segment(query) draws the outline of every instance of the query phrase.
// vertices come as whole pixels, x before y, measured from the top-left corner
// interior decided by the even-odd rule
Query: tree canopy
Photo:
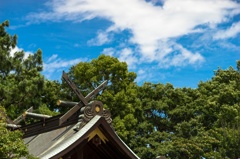
[[[4,108],[0,106],[0,158],[3,159],[18,159],[22,157],[24,157],[28,159],[38,159],[28,153],[28,150],[22,139],[22,135],[23,135],[19,130],[15,131],[11,131],[6,128],[6,117],[5,110]]]
[[[214,73],[212,79],[204,82],[200,81],[197,88],[176,88],[170,83],[165,84],[146,82],[141,86],[136,83],[136,73],[128,71],[128,65],[124,62],[120,62],[117,58],[105,55],[101,55],[89,62],[81,62],[70,68],[68,74],[69,76],[85,96],[104,81],[108,81],[107,88],[99,93],[93,100],[99,100],[103,102],[104,108],[110,110],[112,115],[114,128],[119,136],[137,153],[140,158],[151,159],[161,156],[171,159],[219,158],[240,158],[240,64],[238,60],[236,69],[230,67],[225,70],[218,68]],[[35,111],[45,114],[52,115],[65,112],[67,108],[60,108],[56,106],[57,100],[79,101],[73,92],[67,87],[65,82],[53,81],[45,79],[41,72],[43,68],[42,53],[40,49],[33,54],[27,55],[22,51],[12,53],[12,49],[17,46],[17,36],[8,34],[4,28],[9,26],[9,22],[5,21],[0,26],[0,107],[12,120],[33,105]],[[12,132],[5,128],[5,116],[1,112],[0,116],[0,158],[19,158],[23,156],[29,156],[27,149],[22,140],[19,140],[22,136],[21,132],[17,131]]]
[[[136,126],[137,122],[136,115],[140,109],[140,104],[134,104],[138,103],[137,94],[137,86],[135,82],[136,74],[133,72],[129,72],[127,66],[126,62],[121,62],[116,58],[104,55],[100,55],[97,59],[95,59],[90,62],[81,62],[75,66],[71,68],[68,74],[71,77],[75,84],[79,84],[78,86],[83,92],[85,96],[104,81],[107,80],[108,84],[107,88],[101,93],[101,95],[96,97],[96,99],[102,101],[106,109],[110,110],[113,118],[113,122],[119,136],[125,140],[129,140],[135,135],[135,130],[131,128]]]
[[[126,63],[118,61],[117,59],[106,55],[102,55],[90,62],[82,62],[70,69],[69,74],[75,83],[80,84],[79,88],[87,93],[99,84],[104,80],[108,80],[109,84],[107,88],[97,99],[103,101],[105,108],[109,109],[112,114],[115,130],[123,140],[142,158],[147,158],[151,159],[157,156],[164,156],[168,158],[236,158],[240,156],[240,139],[240,129],[239,125],[240,113],[240,86],[239,88],[240,80],[240,62],[237,62],[237,69],[230,67],[224,71],[220,68],[216,70],[211,80],[199,83],[198,88],[176,88],[170,83],[164,84],[158,83],[156,84],[148,82],[139,87],[134,81],[137,76],[132,72],[128,72]]]
[[[42,91],[44,80],[43,75],[39,74],[42,69],[42,53],[39,49],[35,54],[31,54],[26,58],[24,51],[18,51],[12,54],[11,55],[11,50],[16,46],[17,42],[17,35],[12,36],[5,32],[5,28],[10,24],[6,21],[0,25],[0,59],[1,63],[0,70],[0,105],[4,106],[9,116],[13,118],[23,112],[23,110],[28,108],[33,105],[36,109],[36,105],[40,105],[41,100],[40,95]]]
[[[4,28],[9,26],[9,22],[5,20],[0,26],[0,91],[0,106],[1,110],[6,110],[7,116],[13,119],[22,114],[24,111],[32,106],[37,111],[45,110],[49,110],[48,106],[44,108],[45,103],[44,102],[45,97],[43,96],[46,89],[44,81],[44,77],[41,73],[43,67],[42,60],[42,53],[40,49],[34,54],[26,55],[23,51],[19,51],[12,53],[12,51],[17,44],[17,36],[8,34]],[[12,132],[6,129],[6,126],[3,124],[5,120],[1,114],[0,118],[2,118],[0,126],[0,144],[1,142],[0,151],[0,158],[19,158],[28,155],[28,151],[26,147],[21,139],[22,133],[18,131]]]
[[[237,63],[237,71],[232,67],[230,67],[226,70],[219,69],[214,72],[214,76],[211,80],[204,82],[200,82],[197,89],[187,88],[175,88],[170,84],[160,84],[145,83],[139,87],[138,98],[141,99],[142,109],[144,112],[144,117],[138,125],[138,132],[134,139],[130,140],[133,144],[133,149],[143,158],[153,158],[156,156],[163,155],[169,158],[238,158],[240,155],[240,99],[240,71],[239,60]]]

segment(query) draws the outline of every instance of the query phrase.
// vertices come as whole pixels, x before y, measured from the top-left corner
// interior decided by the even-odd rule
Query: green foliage
[[[40,106],[39,107],[37,111],[37,113],[42,114],[53,116],[55,116],[59,114],[58,112],[53,111],[52,112],[46,104],[44,104]]]
[[[240,63],[238,60],[237,65],[237,71],[232,67],[226,70],[219,69],[214,72],[214,76],[211,80],[204,82],[200,82],[198,89],[184,88],[175,88],[170,84],[159,84],[145,83],[138,88],[138,97],[141,101],[141,104],[144,115],[137,117],[139,122],[135,138],[132,139],[130,144],[134,151],[138,153],[141,158],[153,158],[160,155],[164,155],[168,158],[186,158],[190,159],[201,158],[240,158],[240,142],[239,138],[240,134],[240,77],[239,67]]]
[[[23,112],[23,110],[27,109],[31,106],[37,108],[41,103],[41,98],[40,98],[42,90],[44,83],[44,79],[40,72],[42,69],[42,53],[39,49],[35,54],[31,54],[27,57],[24,57],[24,51],[15,52],[12,56],[11,53],[11,49],[15,47],[17,42],[17,35],[12,36],[5,32],[5,28],[10,24],[6,21],[0,25],[0,62],[1,60],[0,67],[0,105],[4,106],[6,110],[8,115],[12,118],[14,118]]]
[[[0,158],[3,159],[18,159],[22,157],[26,157],[28,159],[34,159],[36,158],[28,154],[28,150],[22,139],[21,139],[23,134],[19,131],[11,131],[7,129],[5,124],[6,122],[5,116],[5,112],[4,108],[0,106]]]
[[[62,88],[61,84],[57,81],[55,81],[45,80],[44,83],[43,92],[42,90],[41,97],[42,105],[37,109],[39,109],[39,113],[54,116],[60,113],[58,111],[60,108],[56,104],[59,99],[64,100],[66,98],[64,93],[60,90],[62,90]],[[55,112],[57,111],[58,113]],[[43,110],[44,108],[44,112]]]
[[[141,86],[137,86],[133,80],[137,77],[133,72],[128,72],[126,63],[119,62],[117,59],[109,56],[102,55],[90,62],[82,62],[71,68],[68,74],[71,78],[86,95],[102,82],[106,80],[110,81],[107,87],[96,99],[100,100],[104,103],[104,107],[111,111],[115,129],[119,136],[138,154],[140,158],[151,159],[157,156],[164,156],[175,159],[180,158],[192,159],[199,158],[236,158],[240,157],[239,151],[240,147],[239,141],[240,129],[239,125],[240,121],[240,71],[239,73],[240,62],[237,63],[237,70],[231,67],[226,70],[219,69],[214,72],[214,76],[211,80],[204,82],[200,82],[197,89],[185,88],[175,88],[170,83],[164,84],[155,84],[147,82]],[[67,88],[64,87],[65,95],[70,94],[69,100],[73,99],[78,101],[78,99],[72,95]]]
[[[101,92],[101,96],[97,96],[95,99],[102,101],[104,103],[104,107],[110,111],[112,115],[113,119],[114,126],[119,135],[123,140],[128,141],[134,137],[135,132],[132,128],[136,126],[137,120],[135,117],[137,113],[139,113],[140,108],[140,104],[137,98],[137,86],[134,81],[136,77],[136,74],[132,72],[128,72],[127,64],[125,62],[121,62],[116,58],[104,55],[100,55],[97,59],[95,59],[90,62],[81,62],[75,66],[71,68],[68,74],[75,84],[79,84],[78,86],[85,96],[104,81],[107,80],[108,84],[107,89]],[[69,99],[70,100],[80,101],[75,96],[74,100],[71,95]],[[65,89],[66,95],[71,94],[67,87]]]
[[[25,55],[24,51],[15,52],[14,54],[11,54],[11,50],[16,46],[17,42],[17,35],[11,36],[5,31],[5,27],[9,26],[9,22],[7,21],[0,25],[0,61],[1,59],[0,68],[0,104],[6,109],[8,116],[13,119],[23,113],[24,111],[32,106],[37,112],[50,114],[55,116],[56,103],[59,99],[61,95],[61,86],[59,82],[53,81],[45,80],[41,72],[43,68],[42,53],[40,49],[34,54]]]
[[[11,51],[17,44],[17,35],[12,36],[5,31],[5,27],[9,27],[9,22],[5,20],[0,26],[0,91],[0,104],[4,109],[9,117],[13,119],[23,113],[24,111],[32,106],[37,110],[39,106],[44,106],[42,95],[43,95],[46,88],[44,85],[44,77],[40,73],[43,67],[42,60],[42,54],[41,50],[37,50],[36,54],[25,55],[24,51],[18,51],[12,54]],[[28,156],[28,151],[22,140],[22,133],[18,131],[13,132],[6,129],[5,125],[5,121],[3,118],[0,122],[0,158],[5,158],[9,159],[15,158],[17,159],[24,156],[28,158],[35,158],[29,154]]]

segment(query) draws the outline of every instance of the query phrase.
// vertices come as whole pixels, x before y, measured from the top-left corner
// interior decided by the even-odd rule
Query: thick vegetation
[[[17,35],[11,36],[5,31],[5,27],[9,27],[9,22],[5,20],[0,26],[0,113],[0,158],[4,158],[9,159],[15,158],[17,159],[23,156],[28,156],[28,152],[26,147],[20,139],[22,135],[21,132],[16,131],[14,132],[7,130],[4,123],[5,119],[4,115],[5,111],[10,118],[14,119],[21,114],[27,109],[33,106],[36,111],[39,112],[54,114],[53,112],[49,110],[47,106],[55,97],[50,95],[52,94],[48,92],[49,85],[53,85],[55,82],[44,80],[44,77],[40,73],[43,67],[42,62],[42,53],[39,49],[35,54],[31,54],[28,56],[25,55],[24,51],[19,51],[12,54],[11,51],[17,44]]]
[[[142,108],[144,115],[138,125],[137,134],[131,143],[136,152],[143,158],[153,158],[158,155],[163,155],[169,158],[232,158],[238,158],[240,155],[240,74],[240,62],[237,63],[237,71],[231,67],[226,70],[218,69],[212,79],[206,82],[200,82],[197,89],[185,88],[175,88],[170,84],[159,84],[145,83],[143,86],[139,87],[138,94],[138,98],[141,99]]]
[[[225,70],[220,69],[216,70],[211,80],[199,83],[198,88],[176,88],[171,84],[151,83],[147,82],[140,86],[135,83],[136,75],[134,72],[129,72],[126,63],[118,61],[116,58],[104,55],[100,55],[98,58],[88,62],[82,62],[70,68],[68,75],[81,90],[85,96],[102,82],[108,79],[108,85],[106,89],[99,94],[94,100],[100,100],[104,103],[104,107],[110,110],[113,119],[114,127],[120,137],[137,153],[140,158],[147,159],[151,159],[157,156],[163,156],[174,159],[219,158],[240,158],[240,61],[237,62],[237,68],[230,67]],[[43,68],[41,50],[39,50],[34,54],[25,57],[23,51],[10,54],[11,49],[16,46],[17,39],[16,35],[12,36],[5,32],[8,22],[0,24],[0,106],[4,107],[9,117],[14,118],[32,105],[36,111],[44,114],[55,115],[57,109],[61,114],[67,110],[56,106],[56,101],[60,99],[72,101],[79,101],[76,97],[66,85],[64,82],[46,80],[40,72]],[[3,119],[4,115],[0,115],[2,119],[0,127],[0,134],[5,134],[0,137],[0,150],[0,158],[16,158],[28,155],[27,150],[20,137],[21,137],[21,132],[10,132],[4,125]]]
[[[211,80],[204,82],[200,82],[197,89],[187,88],[176,88],[171,84],[161,84],[145,83],[141,86],[137,86],[134,82],[136,75],[132,72],[128,72],[126,63],[120,62],[115,58],[103,55],[98,58],[90,62],[80,63],[70,69],[69,74],[76,83],[82,83],[78,86],[87,93],[99,84],[104,80],[109,80],[108,88],[98,97],[112,113],[115,129],[123,140],[142,158],[147,159],[155,158],[157,156],[165,156],[168,158],[190,158],[194,159],[199,158],[236,158],[240,156],[240,69],[240,62],[237,63],[237,70],[232,67],[226,70],[219,69],[214,72],[214,76]]]

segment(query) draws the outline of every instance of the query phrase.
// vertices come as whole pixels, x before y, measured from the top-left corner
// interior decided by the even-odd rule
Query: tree
[[[134,136],[135,132],[133,128],[137,125],[137,120],[135,117],[140,111],[140,105],[138,99],[136,98],[137,92],[137,86],[135,82],[136,74],[128,71],[127,64],[124,62],[119,62],[117,58],[112,57],[104,55],[100,55],[97,59],[93,59],[91,62],[81,62],[75,66],[71,68],[68,74],[70,77],[78,86],[85,96],[104,81],[107,80],[108,82],[107,88],[102,92],[101,91],[101,96],[97,96],[95,99],[103,102],[104,108],[110,110],[113,120],[114,126],[119,135],[124,141],[128,141]],[[78,98],[73,98],[71,93],[71,96],[69,96],[69,100],[74,100],[78,101]],[[66,95],[70,94],[68,88],[65,88],[66,92]]]
[[[61,91],[62,89],[62,85],[57,81],[52,81],[45,79],[44,82],[43,90],[41,92],[41,97],[38,98],[41,98],[41,104],[36,111],[37,113],[44,114],[52,116],[59,114],[59,109],[62,109],[57,106],[57,101],[61,99],[65,99],[65,94]]]
[[[212,136],[219,141],[219,144],[214,147],[215,151],[221,155],[221,158],[238,158],[240,155],[239,149],[240,149],[239,141],[240,133],[240,99],[240,77],[239,66],[240,64],[238,60],[237,65],[237,71],[232,67],[227,68],[229,69],[223,70],[220,68],[214,72],[215,76],[211,80],[204,83],[202,81],[199,85],[199,91],[202,95],[198,102],[201,113],[199,116],[200,121],[204,126],[206,131],[213,131],[217,133],[210,133],[217,135]]]
[[[236,71],[231,66],[228,70],[217,69],[212,80],[204,82],[200,82],[198,89],[184,88],[175,88],[169,83],[165,85],[160,83],[154,84],[147,82],[138,87],[134,81],[136,77],[135,73],[128,72],[126,63],[119,62],[117,59],[109,56],[102,55],[90,62],[82,62],[71,68],[68,74],[83,92],[86,95],[105,80],[109,81],[107,89],[101,92],[101,96],[97,96],[96,99],[103,101],[105,109],[109,109],[112,114],[115,129],[121,138],[142,158],[150,159],[160,155],[169,158],[235,158],[239,157],[239,118],[240,106],[239,102],[240,92],[239,62]],[[65,98],[69,100],[77,100],[67,87],[66,89],[63,84]]]
[[[27,109],[32,106],[37,109],[44,104],[41,98],[46,87],[44,87],[44,77],[40,73],[43,67],[42,62],[42,53],[39,49],[35,54],[31,54],[26,57],[24,51],[18,51],[12,54],[11,51],[16,46],[17,42],[17,35],[12,36],[5,31],[5,27],[9,27],[9,22],[5,20],[0,26],[0,91],[0,104],[1,108],[0,119],[0,158],[13,159],[22,157],[35,158],[28,154],[27,148],[22,139],[23,134],[19,131],[9,131],[6,127],[5,122],[5,117],[8,116],[13,119],[23,113],[23,111]],[[5,109],[7,115],[2,115],[5,114]],[[49,109],[47,107],[45,110]],[[37,110],[40,111],[41,109]]]
[[[215,71],[214,76],[211,80],[204,82],[200,82],[197,89],[185,88],[175,88],[170,84],[165,85],[161,84],[144,83],[138,90],[138,97],[141,101],[141,105],[144,112],[143,118],[139,122],[135,137],[131,141],[133,149],[142,158],[155,158],[156,156],[163,155],[169,158],[188,158],[192,159],[199,158],[239,158],[240,140],[240,129],[239,125],[240,121],[240,75],[239,71],[240,63],[238,60],[237,65],[237,71],[232,67],[226,70],[219,69]]]
[[[39,49],[35,54],[31,54],[27,57],[24,56],[24,51],[20,51],[16,52],[12,55],[10,54],[12,49],[16,46],[17,40],[17,35],[11,36],[5,31],[5,27],[9,27],[9,23],[10,22],[6,21],[0,25],[0,62],[1,60],[0,67],[0,105],[4,106],[6,110],[8,115],[12,118],[14,118],[20,114],[26,109],[32,106],[36,109],[41,103],[41,98],[40,98],[44,83],[44,77],[40,73],[43,67],[42,62],[42,53]]]
[[[192,120],[194,112],[194,107],[191,102],[197,97],[197,93],[194,90],[186,88],[181,89],[179,88],[175,89],[171,84],[167,83],[166,85],[160,84],[144,83],[138,90],[138,97],[141,101],[142,110],[144,111],[143,117],[138,124],[137,133],[136,137],[131,140],[135,151],[143,158],[154,158],[159,155],[162,156],[164,155],[170,157],[170,155],[177,157],[177,155],[170,153],[174,147],[174,140],[179,139],[182,134],[182,138],[188,138],[196,133],[194,129],[190,131],[187,131],[194,126],[199,124],[194,120],[190,123],[180,123],[182,122]],[[180,132],[177,130],[184,130],[182,129],[177,129],[177,125],[186,127],[184,131]]]
[[[4,108],[0,106],[0,158],[3,159],[18,159],[22,157],[26,157],[28,159],[36,159],[36,158],[30,155],[29,155],[27,147],[24,143],[22,139],[21,139],[23,134],[19,131],[11,131],[7,129],[5,123],[6,123],[5,110]]]

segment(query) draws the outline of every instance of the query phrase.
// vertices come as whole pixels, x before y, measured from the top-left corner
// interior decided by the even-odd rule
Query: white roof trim
[[[57,146],[51,150],[51,151],[46,154],[45,154],[40,158],[43,159],[48,159],[56,155],[60,152],[61,152],[70,146],[74,143],[85,134],[86,134],[88,130],[89,131],[90,128],[96,124],[101,117],[102,116],[97,115],[92,119],[81,129],[75,134],[68,139],[67,140],[67,141],[58,146]],[[141,159],[125,144],[119,136],[115,133],[115,134],[119,139],[126,147],[136,158]]]
[[[140,159],[129,147],[124,143],[126,142],[123,142],[121,138],[116,134],[117,136],[120,140],[131,153],[134,154],[135,157],[139,159]]]
[[[59,146],[54,149],[50,152],[41,157],[43,159],[48,159],[56,155],[60,152],[64,150],[74,143],[75,142],[80,138],[95,124],[95,123],[102,117],[97,115],[92,119],[79,131],[71,137],[65,142]]]

